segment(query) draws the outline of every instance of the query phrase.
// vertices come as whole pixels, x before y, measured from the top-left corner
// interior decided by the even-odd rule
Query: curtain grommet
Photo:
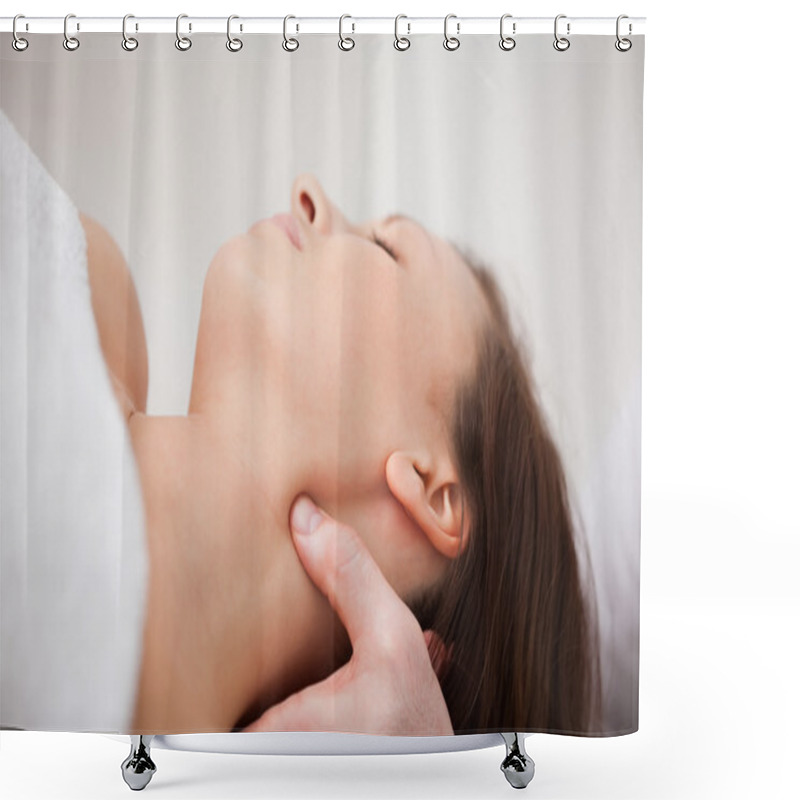
[[[179,14],[176,19],[176,38],[175,45],[178,50],[184,52],[190,49],[192,45],[192,40],[187,36],[183,36],[180,31],[180,23],[181,19],[188,18],[188,14]],[[191,23],[189,23],[189,30],[191,33]]]
[[[296,19],[296,17],[292,15],[288,15],[284,17],[283,28],[283,39],[282,46],[285,51],[292,52],[296,51],[299,47],[299,42],[297,38],[292,37],[288,37],[287,32],[288,19]],[[296,23],[296,32],[299,32],[299,25]]]
[[[394,34],[394,45],[395,49],[402,52],[407,50],[411,47],[411,42],[409,36],[401,37],[399,34],[399,21],[401,18],[408,19],[405,14],[400,14],[395,17]],[[407,34],[410,35],[410,23],[407,21]]]
[[[505,34],[504,29],[504,24],[506,19],[512,18],[512,14],[503,14],[500,20],[500,36],[499,47],[506,52],[513,50],[516,45],[516,41],[513,37],[516,33],[516,23],[512,21],[512,35],[510,36]]]
[[[554,26],[554,37],[555,37],[553,45],[556,50],[560,52],[563,52],[570,48],[571,41],[565,36],[560,36],[558,30],[558,23],[560,19],[566,19],[568,15],[560,14],[555,17]],[[566,30],[567,36],[570,34],[570,23],[567,22]]]
[[[12,28],[13,39],[12,37],[12,47],[17,52],[23,52],[29,47],[29,41],[18,34],[17,29],[17,21],[20,19],[25,19],[25,16],[21,14],[16,14],[13,19]]]
[[[233,53],[239,52],[243,47],[243,42],[240,38],[232,37],[231,30],[231,22],[235,19],[239,19],[239,15],[229,15],[227,22],[227,35],[226,48]],[[240,33],[241,31],[241,25],[240,27]]]
[[[122,28],[122,38],[121,47],[128,52],[136,50],[139,44],[138,39],[127,34],[127,20],[136,18],[131,14],[127,14],[123,17]],[[138,31],[138,22],[135,27]]]
[[[620,52],[628,52],[632,47],[632,43],[631,39],[620,36],[620,23],[622,19],[629,19],[628,15],[621,15],[617,17],[616,24],[616,35],[615,48]],[[628,35],[632,34],[632,25],[628,22]]]
[[[457,19],[456,14],[448,14],[444,20],[444,38],[443,45],[445,49],[451,52],[457,50],[460,46],[460,40],[457,35],[460,34],[460,22],[456,21],[456,36],[450,36],[448,33],[448,23],[450,19]]]
[[[64,17],[64,38],[62,44],[65,50],[73,53],[80,45],[80,41],[77,37],[68,35],[68,22],[70,18],[76,18],[76,14],[70,13]],[[79,24],[76,24],[76,30],[79,30]]]
[[[345,52],[353,50],[355,46],[355,41],[351,36],[345,37],[343,34],[343,23],[346,18],[352,19],[351,15],[347,14],[343,14],[339,20],[339,38],[338,45],[339,49]],[[352,32],[355,33],[355,23],[352,23]]]

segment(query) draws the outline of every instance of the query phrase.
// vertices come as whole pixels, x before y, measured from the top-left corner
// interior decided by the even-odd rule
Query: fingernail
[[[296,501],[292,508],[290,521],[292,528],[296,533],[306,535],[313,533],[323,520],[323,515],[317,507],[309,497],[305,495],[301,495]]]

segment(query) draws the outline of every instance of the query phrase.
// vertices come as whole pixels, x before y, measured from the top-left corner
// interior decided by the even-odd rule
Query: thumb
[[[407,623],[409,614],[407,607],[391,587],[360,537],[352,528],[335,520],[320,509],[305,495],[301,495],[295,500],[290,513],[290,521],[296,550],[310,578],[328,599],[347,631],[354,650],[360,640],[369,639],[373,641],[385,639],[388,632],[398,631]]]
[[[242,732],[335,730],[336,712],[336,697],[344,682],[345,676],[345,666],[320,682],[291,695],[281,702],[271,707],[250,725],[244,728]]]

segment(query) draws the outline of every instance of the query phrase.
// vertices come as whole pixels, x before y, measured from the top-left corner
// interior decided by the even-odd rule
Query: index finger
[[[397,645],[417,623],[412,613],[390,585],[360,537],[352,528],[337,521],[318,508],[304,495],[300,495],[292,506],[290,518],[296,548],[307,574],[327,598],[339,616],[349,635],[354,651],[360,642],[369,640],[371,647],[382,644],[390,648]],[[313,522],[315,510],[321,517],[313,531],[309,531],[309,522]]]

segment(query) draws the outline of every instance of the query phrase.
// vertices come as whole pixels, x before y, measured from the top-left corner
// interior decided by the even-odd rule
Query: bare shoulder
[[[134,411],[145,412],[148,381],[148,366],[145,333],[137,292],[123,255],[115,241],[104,227],[91,217],[81,213],[80,219],[86,235],[88,271],[93,309],[102,351],[110,374],[112,384],[126,421]]]

